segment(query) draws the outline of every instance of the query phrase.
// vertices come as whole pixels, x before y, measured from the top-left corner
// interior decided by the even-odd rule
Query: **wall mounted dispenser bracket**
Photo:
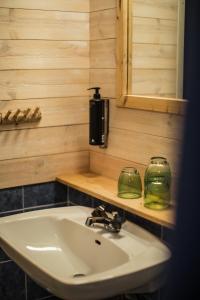
[[[101,147],[99,148],[107,148],[108,144],[109,122],[109,99],[107,99],[101,98],[100,92],[99,94],[100,87],[94,87],[89,89],[90,90],[94,89],[95,91],[93,97],[90,101],[89,110],[90,108],[89,117],[89,144],[92,145],[97,145]]]

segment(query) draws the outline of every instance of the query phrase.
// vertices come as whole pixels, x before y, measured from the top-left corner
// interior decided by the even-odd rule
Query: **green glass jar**
[[[167,208],[170,204],[170,193],[171,177],[171,173],[169,165],[165,157],[152,157],[149,165],[146,170],[144,180],[144,205],[145,207],[157,210],[161,210]]]
[[[120,174],[118,182],[118,197],[124,198],[127,199],[131,199],[140,198],[142,195],[142,184],[140,175],[138,171],[133,167],[125,167],[127,168],[123,168]]]

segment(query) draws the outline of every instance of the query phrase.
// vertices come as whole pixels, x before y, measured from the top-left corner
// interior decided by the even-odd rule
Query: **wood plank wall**
[[[0,127],[0,188],[4,188],[19,185],[49,181],[62,173],[84,171],[88,169],[89,162],[88,143],[88,94],[86,90],[89,85],[89,0],[14,0],[0,0],[0,112],[18,108],[22,109],[40,106],[42,113],[42,120],[38,125],[28,124],[13,126]]]
[[[157,1],[132,0],[132,94],[176,98],[176,73],[177,61],[176,57],[177,49],[178,4],[178,0],[169,0],[165,1],[161,0]]]
[[[99,0],[91,0],[91,14],[90,18],[91,34],[91,54],[90,85],[100,85],[102,88],[102,96],[111,98],[111,113],[109,143],[108,148],[104,150],[91,146],[90,165],[91,170],[113,178],[117,177],[122,166],[135,165],[143,174],[151,156],[165,156],[168,160],[172,169],[174,178],[173,182],[175,186],[181,154],[181,147],[183,120],[181,116],[122,108],[117,108],[115,104],[115,93],[116,83],[115,79],[116,63],[116,6],[116,1],[110,0],[103,1]]]

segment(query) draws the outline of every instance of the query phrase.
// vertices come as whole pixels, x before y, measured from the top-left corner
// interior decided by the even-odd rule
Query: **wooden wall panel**
[[[73,126],[63,126],[21,130],[3,131],[0,134],[1,153],[0,160],[4,160],[16,158],[20,158],[36,156],[52,154],[56,154],[68,152],[88,150],[88,125],[75,125]]]
[[[116,6],[116,1],[118,0],[90,0],[90,10],[91,12],[95,11],[108,9],[113,8],[117,7]]]
[[[32,157],[33,158],[24,158],[8,160],[0,161],[0,188],[7,188],[16,186],[47,182],[50,181],[54,181],[56,177],[63,174],[84,172],[88,172],[89,160],[89,151],[82,151],[80,152],[62,153],[53,155]]]
[[[116,96],[116,89],[115,85],[116,79],[116,69],[90,69],[90,84],[91,86],[95,86],[96,85],[101,87],[101,93],[103,97],[115,98]]]
[[[183,116],[178,116],[174,114],[167,114],[155,112],[149,112],[141,110],[130,109],[126,108],[120,108],[116,107],[114,98],[109,105],[111,105],[110,126],[112,127],[130,131],[135,131],[151,135],[161,136],[170,139],[175,139],[182,142]]]
[[[82,68],[89,68],[89,41],[54,41],[32,40],[2,40],[0,43],[0,70],[19,69],[51,69]]]
[[[89,106],[88,97],[71,97],[66,98],[50,98],[21,100],[0,101],[0,111],[4,114],[9,110],[15,111],[20,107],[21,110],[24,110],[28,108],[34,109],[36,107],[40,107],[42,114],[42,118],[39,123],[22,123],[17,125],[5,125],[0,127],[0,131],[5,130],[32,128],[55,126],[71,125],[80,124],[88,124],[89,115],[88,117],[89,110]]]
[[[147,0],[149,1],[143,0],[132,0],[133,2],[133,15],[136,16],[152,18],[157,18],[157,16],[162,19],[170,19],[175,20],[177,16],[177,12],[178,2],[180,0],[164,0],[166,1],[160,0],[157,1],[153,0]]]
[[[59,40],[89,40],[89,14],[84,13],[70,12],[49,11],[35,10],[13,9],[1,8],[0,11],[1,20],[0,25],[0,39],[20,39]]]
[[[133,24],[132,39],[133,43],[139,43],[160,44],[169,44],[169,39],[170,41],[170,45],[176,45],[177,41],[177,23],[173,20],[169,20],[154,18],[148,18],[134,17],[133,20]]]
[[[85,12],[89,12],[89,1],[85,0],[33,0],[35,1],[27,0],[0,0],[0,7],[15,8],[32,9],[49,10],[66,11]]]
[[[13,110],[40,107],[43,116],[39,123],[26,123],[18,125],[0,126],[0,139],[1,143],[0,160],[0,188],[54,180],[60,173],[87,170],[89,164],[88,143],[88,102],[89,72],[89,0],[34,0],[14,0],[0,0],[0,113],[5,114],[9,109]]]
[[[115,39],[108,39],[104,40],[101,40],[91,41],[90,46],[90,56],[91,54],[90,61],[90,67],[93,68],[116,68],[116,54],[115,56],[116,43]]]
[[[91,12],[90,17],[90,21],[92,24],[91,28],[90,29],[90,39],[93,40],[99,39],[114,38],[116,35],[115,28],[115,24],[114,20],[116,20],[116,9],[114,8],[115,9],[110,9],[101,11]]]
[[[155,96],[166,97],[173,98],[175,97],[176,85],[176,70],[164,69],[132,69],[132,79],[133,77],[132,86],[132,92],[136,95],[142,95]]]
[[[176,47],[172,45],[149,44],[134,44],[134,59],[132,65],[134,70],[135,69],[165,69],[169,70],[170,69],[174,70],[174,67],[176,63]]]
[[[65,97],[76,96],[87,96],[88,94],[87,87],[88,89],[89,74],[87,69],[66,69],[64,70],[58,69],[56,70],[18,70],[0,71],[0,100],[10,100],[19,99],[40,98]]]
[[[176,83],[177,53],[177,41],[178,7],[178,0],[156,1],[132,0],[132,51],[132,75],[131,94],[140,95],[147,95],[151,96],[176,98],[177,82]]]
[[[90,150],[90,168],[93,172],[113,179],[118,180],[121,170],[125,167],[135,167],[139,172],[142,178],[144,177],[144,173],[146,168],[146,165],[139,164],[133,161],[127,160],[122,158],[118,158],[114,156],[103,153],[100,153],[92,150],[91,152]]]
[[[101,89],[102,96],[112,98],[116,98],[116,88],[115,84],[116,80],[116,19],[116,0],[109,0],[105,1],[99,0],[91,0],[90,4],[91,8],[90,27],[90,40],[91,38],[90,47],[90,85],[97,85],[101,86],[102,90]]]
[[[173,174],[173,185],[172,190],[175,195],[181,152],[183,121],[183,117],[174,115],[129,109],[116,107],[114,98],[110,104],[111,111],[110,120],[110,130],[108,144],[108,148],[103,150],[92,146],[90,148],[90,167],[92,171],[116,179],[118,178],[121,168],[131,165],[136,167],[140,171],[142,176],[151,156],[160,155],[166,156],[170,164]],[[141,18],[135,17],[135,26],[139,26],[140,30],[139,34],[134,34],[134,40],[137,44],[137,50],[136,54],[139,59],[136,65],[145,69],[153,66],[158,70],[169,62],[169,69],[166,70],[166,75],[162,82],[167,79],[168,83],[168,88],[164,89],[161,81],[159,88],[162,91],[170,93],[171,86],[174,84],[174,70],[173,66],[174,60],[174,46],[176,43],[176,24],[173,18],[169,19],[158,20],[154,17],[148,18],[148,15]],[[91,56],[90,85],[98,84],[102,89],[102,96],[115,98],[116,81],[115,74],[116,70],[115,68],[116,46],[115,42],[116,30],[110,25],[113,31],[103,28],[108,15],[112,16],[112,23],[116,25],[115,15],[113,12],[113,7],[109,5],[113,1],[108,1],[108,5],[99,1],[99,6],[93,7],[92,11],[97,10],[96,17],[101,16],[103,20],[98,24],[92,12],[91,23]],[[134,0],[138,12],[144,4],[148,5],[149,14],[151,12],[151,7],[154,1],[144,1]],[[164,1],[168,7],[167,11],[163,9],[163,5],[159,8],[161,13],[167,17],[167,13],[175,8],[168,6],[171,0]],[[147,52],[151,54],[153,64],[149,66],[145,58]],[[171,43],[166,45],[166,38],[171,35]],[[149,32],[153,33],[151,40],[149,40]],[[111,38],[112,42],[106,44],[107,39]],[[148,24],[148,31],[146,28],[143,23]],[[140,81],[145,80],[141,74]],[[170,34],[174,31],[173,36]]]

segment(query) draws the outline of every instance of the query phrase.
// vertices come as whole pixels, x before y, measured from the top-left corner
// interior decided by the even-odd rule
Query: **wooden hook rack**
[[[39,107],[32,108],[34,109],[28,108],[23,110],[19,109],[14,110],[16,111],[9,110],[5,113],[0,113],[0,125],[17,125],[22,123],[33,122],[38,122],[41,120],[42,116],[41,112]]]

